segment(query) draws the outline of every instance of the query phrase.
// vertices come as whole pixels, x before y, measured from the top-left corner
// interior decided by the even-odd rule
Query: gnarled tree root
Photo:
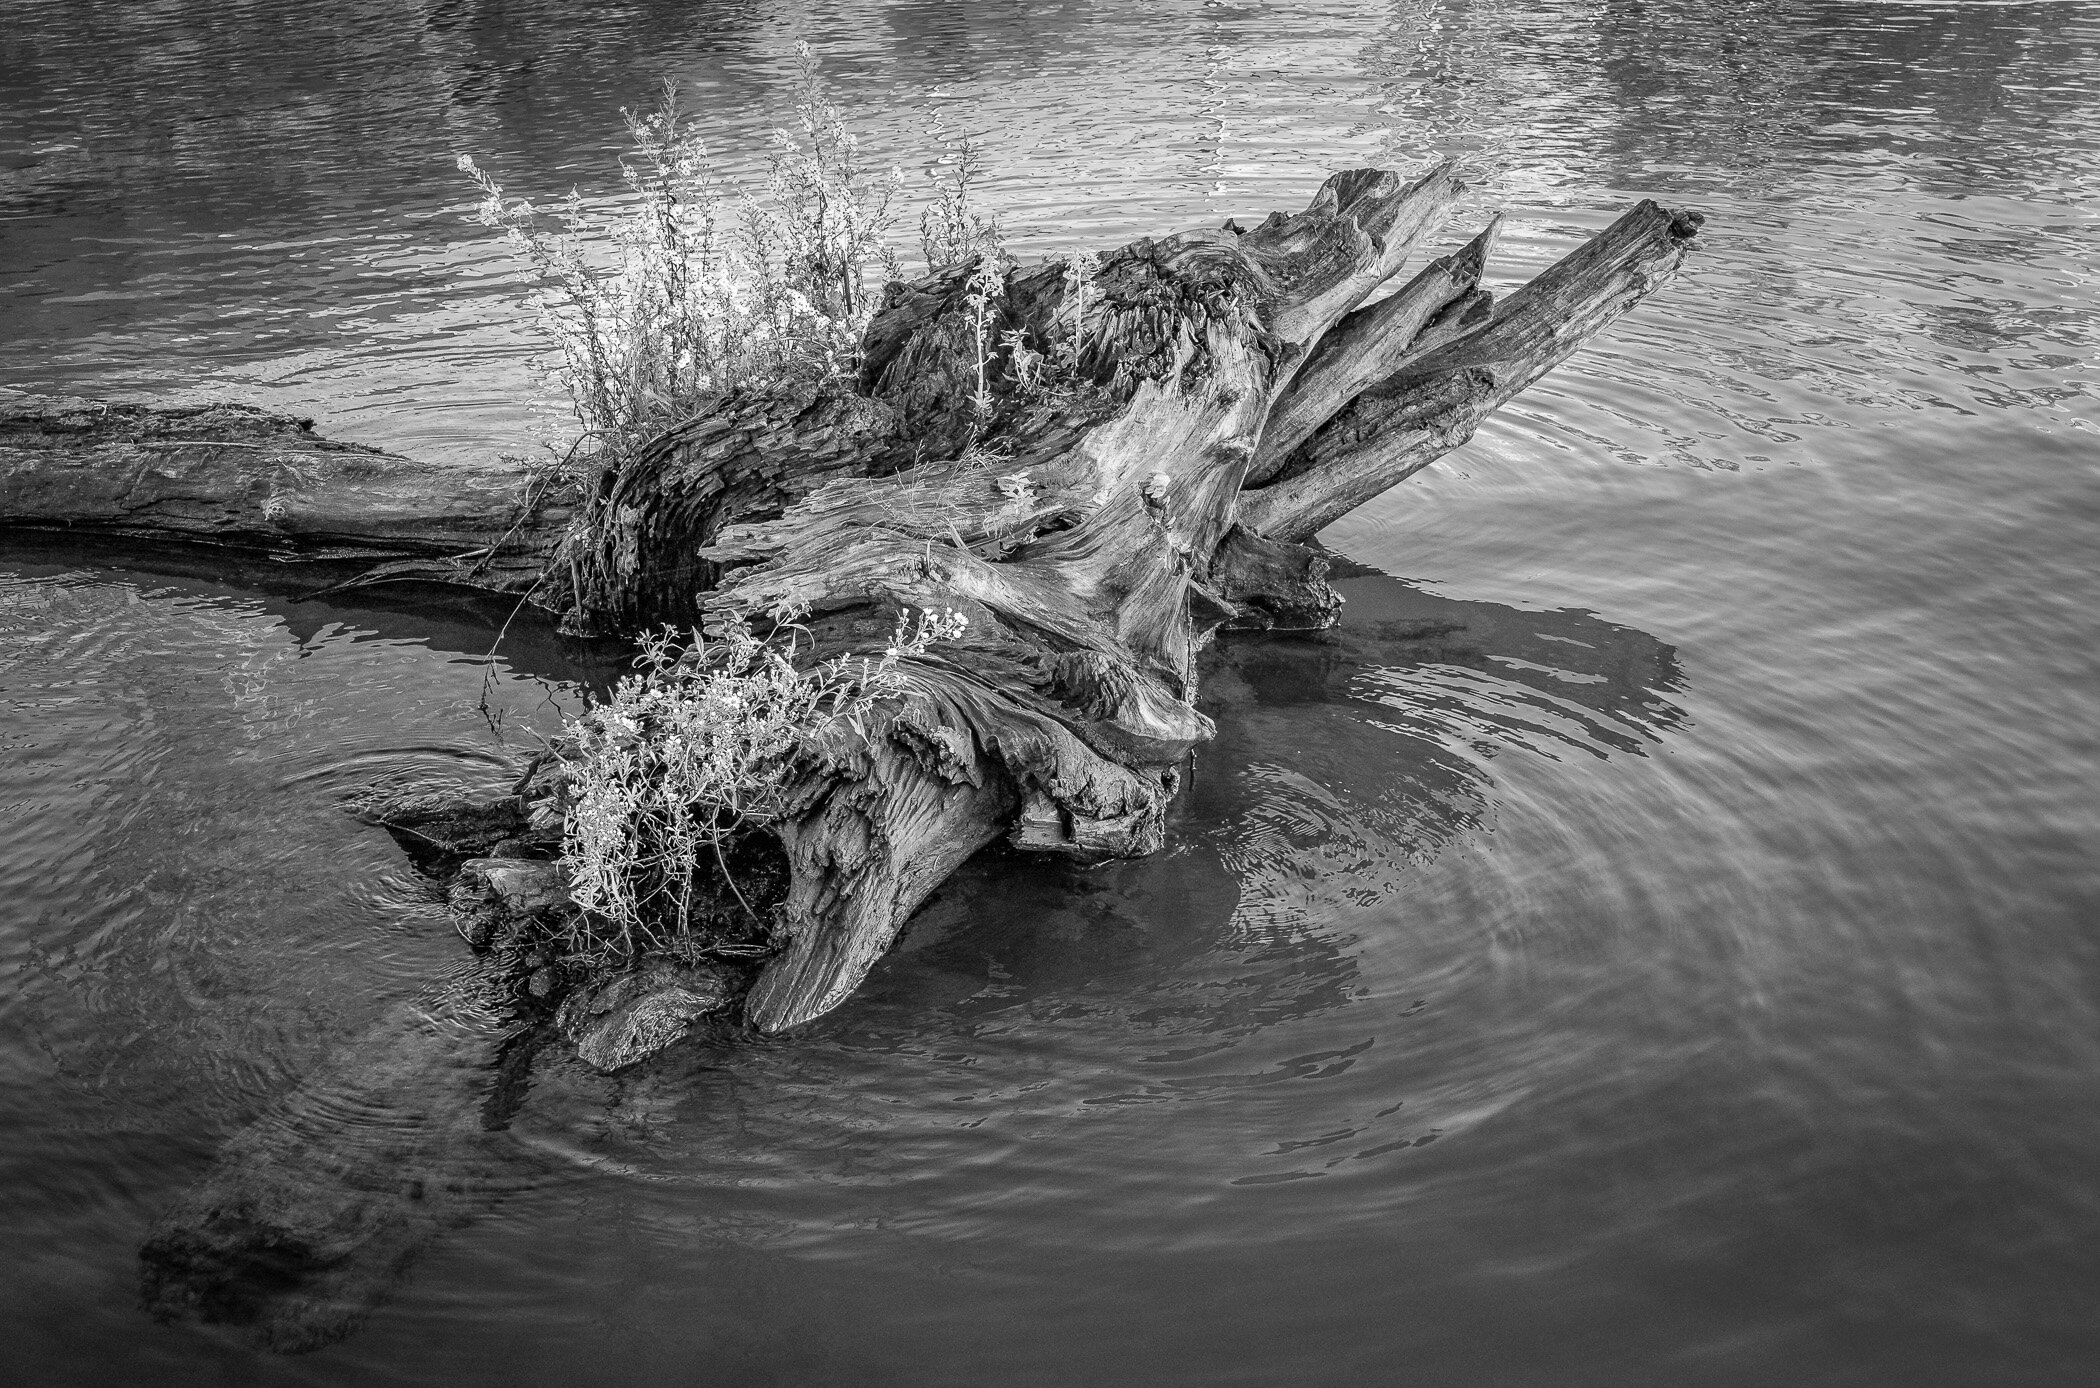
[[[811,743],[778,835],[787,870],[773,955],[748,986],[748,965],[690,974],[653,960],[632,981],[565,978],[544,959],[525,972],[520,1006],[558,1006],[580,1048],[604,1065],[626,1064],[699,1018],[736,1014],[765,1032],[802,1025],[847,999],[919,902],[966,857],[993,840],[1088,861],[1154,851],[1185,755],[1215,732],[1196,706],[1199,654],[1219,629],[1308,630],[1332,623],[1338,604],[1313,535],[1468,439],[1482,419],[1668,280],[1694,245],[1700,216],[1645,202],[1501,303],[1480,287],[1494,229],[1411,271],[1463,191],[1448,164],[1412,181],[1375,169],[1336,174],[1299,214],[1133,243],[1103,257],[1089,283],[1064,262],[1007,270],[986,331],[963,264],[888,290],[853,388],[731,392],[667,431],[638,456],[569,489],[502,468],[441,470],[317,439],[300,422],[225,406],[187,413],[50,401],[0,410],[0,524],[264,552],[292,564],[365,560],[364,578],[422,577],[524,594],[588,629],[632,630],[659,622],[801,626],[809,659],[880,651],[905,611],[960,612],[967,634],[902,663],[900,691],[854,728]],[[406,1256],[484,1143],[478,1073],[442,1033],[410,1024],[357,1049],[230,1146],[216,1173],[148,1242],[149,1291],[157,1307],[253,1317],[279,1343],[304,1343],[340,1321],[247,1291],[290,1278],[309,1307],[353,1300]],[[492,854],[463,906],[485,946],[546,906],[499,867],[537,827],[524,807],[431,805],[387,821],[420,857]]]

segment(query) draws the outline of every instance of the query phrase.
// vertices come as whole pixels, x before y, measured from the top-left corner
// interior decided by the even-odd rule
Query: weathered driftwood
[[[412,797],[364,807],[446,879],[470,932],[506,966],[512,998],[609,1069],[711,1016],[779,1032],[821,1015],[848,997],[918,905],[959,864],[993,840],[1089,862],[1157,849],[1186,754],[1215,731],[1196,705],[1197,655],[1221,627],[1311,631],[1333,623],[1338,606],[1314,534],[1468,439],[1482,419],[1671,277],[1693,244],[1701,218],[1645,202],[1500,304],[1480,286],[1495,228],[1413,270],[1463,190],[1448,165],[1414,181],[1367,169],[1335,175],[1302,213],[1126,245],[1077,283],[1064,262],[1009,270],[983,324],[965,264],[890,290],[868,333],[856,388],[729,393],[665,432],[639,457],[564,490],[514,469],[435,467],[318,439],[299,421],[234,407],[163,411],[69,401],[0,406],[0,526],[198,545],[320,567],[355,561],[363,581],[420,578],[522,594],[586,630],[629,631],[659,623],[800,623],[810,659],[883,647],[904,611],[961,612],[967,634],[905,664],[902,694],[807,749],[788,816],[770,831],[771,958],[696,969],[658,960],[625,979],[570,978],[535,945],[536,924],[569,907],[550,866],[504,867],[549,855],[559,778],[536,766],[505,802],[435,808]],[[328,1109],[297,1096],[232,1149],[204,1191],[149,1244],[149,1289],[159,1306],[213,1309],[227,1279],[271,1275],[273,1249],[326,1288],[417,1243],[420,1217],[367,1183],[357,1138],[301,1118]],[[429,1127],[475,1143],[465,1095],[492,1080],[454,1067],[450,1043],[426,1027],[375,1045],[384,1069],[453,1075],[454,1113]],[[306,1159],[332,1175],[314,1201],[277,1188]],[[289,1344],[329,1333],[289,1324],[272,1333]]]
[[[1075,285],[1061,261],[1010,271],[983,327],[965,264],[891,290],[868,332],[858,390],[731,393],[662,435],[640,459],[568,496],[501,467],[437,469],[317,438],[295,420],[227,407],[178,412],[35,402],[0,414],[0,524],[264,549],[287,561],[373,558],[363,579],[426,578],[526,593],[586,628],[797,620],[815,637],[812,657],[880,647],[904,610],[956,610],[971,619],[967,635],[907,667],[907,690],[855,737],[811,749],[794,813],[777,831],[792,870],[773,958],[744,1005],[751,1023],[774,1032],[819,1016],[847,997],[917,904],[960,862],[992,839],[1089,860],[1154,850],[1183,755],[1213,731],[1195,707],[1195,655],[1219,626],[1320,627],[1335,611],[1308,540],[1321,528],[1467,440],[1482,419],[1673,275],[1701,221],[1646,201],[1498,306],[1480,284],[1495,229],[1408,273],[1463,191],[1449,164],[1411,182],[1381,170],[1336,174],[1301,214],[1133,243],[1104,257],[1090,284]]]
[[[0,525],[128,546],[180,544],[358,573],[362,581],[417,579],[515,592],[538,581],[573,513],[513,459],[426,466],[382,451],[319,437],[310,421],[234,404],[157,407],[69,398],[0,398]]]
[[[1323,525],[1465,441],[1487,414],[1664,281],[1680,264],[1700,219],[1645,203],[1492,312],[1477,284],[1488,237],[1404,280],[1405,261],[1460,191],[1447,168],[1414,183],[1371,171],[1337,175],[1305,214],[1133,245],[1103,259],[1090,302],[1078,305],[1056,266],[1012,273],[997,331],[1077,370],[1065,391],[1031,397],[1002,360],[991,418],[972,414],[968,287],[959,273],[896,291],[870,334],[860,396],[763,416],[734,400],[669,433],[625,483],[638,503],[615,501],[588,568],[618,618],[765,622],[798,614],[823,655],[878,643],[901,609],[956,610],[970,617],[968,635],[911,666],[910,691],[852,743],[811,758],[805,809],[781,833],[792,868],[782,953],[765,968],[745,1007],[753,1025],[778,1031],[822,1014],[847,997],[923,896],[962,858],[1001,834],[1018,847],[1094,859],[1153,851],[1183,755],[1213,731],[1195,707],[1195,654],[1220,625],[1326,625],[1334,609],[1307,541]],[[747,496],[762,485],[778,489],[757,519]],[[1403,285],[1386,303],[1363,303],[1391,280]],[[717,567],[693,584],[695,553]],[[1286,437],[1265,447],[1272,420]]]

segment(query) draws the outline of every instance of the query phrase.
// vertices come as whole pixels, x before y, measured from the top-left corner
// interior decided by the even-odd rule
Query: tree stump
[[[1499,304],[1480,284],[1496,227],[1411,270],[1463,192],[1449,163],[1413,180],[1375,169],[1335,174],[1301,213],[1132,243],[1097,260],[1005,268],[993,293],[974,263],[890,287],[866,334],[859,379],[822,388],[730,392],[662,433],[637,458],[564,478],[503,466],[441,469],[316,437],[304,422],[234,406],[165,411],[64,400],[0,407],[0,526],[262,554],[349,582],[437,581],[520,595],[587,631],[632,632],[664,623],[806,631],[805,658],[881,652],[904,613],[960,612],[967,631],[903,663],[899,688],[856,726],[814,739],[797,765],[790,812],[769,831],[785,864],[770,958],[697,977],[658,964],[648,979],[600,981],[561,1015],[593,1028],[584,1052],[625,1064],[648,1048],[601,1028],[646,1013],[658,1045],[705,1012],[778,1033],[822,1016],[848,998],[918,905],[960,864],[992,841],[1087,862],[1154,852],[1188,754],[1215,732],[1196,704],[1200,653],[1221,628],[1304,632],[1333,624],[1339,607],[1315,533],[1468,440],[1481,420],[1671,278],[1695,244],[1701,216],[1644,202]],[[282,1134],[327,1148],[299,1096],[230,1152],[191,1213],[161,1227],[147,1253],[159,1304],[263,1314],[201,1282],[317,1248],[336,1286],[363,1285],[342,1267],[365,1247],[397,1262],[428,1221],[388,1187],[364,1201],[366,1158],[288,1155]],[[457,1038],[398,1027],[377,1044],[378,1069],[397,1077],[427,1063],[448,1077],[436,1092],[461,1093]],[[438,852],[406,803],[366,808],[446,876],[489,847],[473,834]],[[511,802],[462,810],[546,825],[548,780],[532,767]],[[305,1163],[346,1175],[312,1200],[287,1194],[283,1174]],[[482,1128],[456,1113],[423,1115],[435,1142]],[[286,1344],[327,1336],[271,1321]],[[524,1003],[560,1001],[535,983]]]

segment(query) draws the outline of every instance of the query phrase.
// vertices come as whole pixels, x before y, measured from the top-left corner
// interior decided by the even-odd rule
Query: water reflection
[[[1395,135],[1470,156],[1481,171],[1524,185],[1588,178],[1613,188],[1796,194],[1819,165],[1881,153],[1932,152],[1914,171],[1929,191],[1973,194],[1979,181],[2037,194],[2090,178],[2092,87],[2060,78],[2091,63],[2091,18],[2083,6],[2052,3],[1790,3],[1785,0],[1592,0],[1548,9],[1504,0],[1397,0],[1387,26],[1362,54],[1366,71],[1376,75]]]
[[[1299,6],[1285,24],[1262,12],[1220,4],[1073,5],[1032,17],[999,5],[855,4],[823,16],[789,5],[594,5],[587,23],[559,5],[345,0],[326,23],[266,0],[121,6],[33,0],[0,40],[8,73],[0,125],[0,380],[40,389],[163,391],[200,385],[322,414],[325,427],[423,454],[535,446],[528,425],[530,332],[513,307],[519,267],[464,217],[468,191],[450,159],[471,151],[523,192],[615,192],[620,106],[640,102],[667,73],[689,83],[731,172],[758,168],[795,37],[812,37],[866,129],[871,153],[916,173],[936,152],[924,131],[933,110],[986,145],[989,195],[1025,255],[1094,245],[1291,204],[1335,164],[1470,154],[1497,205],[1515,200],[1504,272],[1529,271],[1623,196],[1654,193],[1707,198],[1730,275],[1773,314],[1732,349],[1785,370],[1843,374],[1785,324],[1847,311],[1862,290],[1845,246],[1917,235],[1900,202],[1911,195],[2075,199],[2091,190],[2095,147],[2090,9],[2078,5],[1587,3],[1547,8],[1488,0]],[[1919,246],[1921,267],[1965,241],[1985,261],[2038,253],[1985,224]],[[2020,288],[1978,293],[1992,319],[2056,309]],[[1526,199],[1559,213],[1547,229],[1526,227]],[[2087,235],[2086,218],[2067,217],[2054,241]],[[1796,214],[1835,224],[1805,241]],[[2052,336],[2089,339],[2067,320]]]
[[[1578,611],[1539,612],[1441,597],[1360,567],[1337,585],[1349,603],[1346,625],[1317,637],[1259,641],[1227,638],[1209,688],[1221,729],[1218,756],[1248,758],[1248,774],[1216,789],[1200,777],[1196,813],[1235,824],[1224,864],[1243,881],[1242,929],[1277,931],[1318,912],[1323,899],[1368,913],[1404,887],[1407,871],[1492,818],[1491,759],[1514,748],[1553,760],[1570,753],[1639,755],[1684,717],[1668,697],[1682,684],[1673,650],[1650,636]]]

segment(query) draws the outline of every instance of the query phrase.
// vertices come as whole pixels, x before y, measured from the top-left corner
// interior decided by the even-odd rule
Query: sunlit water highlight
[[[137,1241],[233,1133],[391,1003],[448,987],[465,955],[388,840],[341,817],[339,796],[389,773],[493,782],[600,676],[529,632],[488,665],[489,629],[464,615],[318,605],[27,550],[0,553],[0,1101],[10,1367],[24,1382],[2061,1384],[2100,1359],[2100,774],[2094,281],[2100,6],[1785,3],[929,4],[26,3],[0,33],[0,385],[165,399],[225,394],[318,415],[326,431],[428,457],[533,448],[515,267],[471,225],[453,155],[471,151],[523,191],[610,190],[618,114],[668,71],[693,82],[733,163],[778,119],[793,38],[811,37],[881,153],[919,169],[930,111],[985,143],[993,197],[1028,255],[1297,206],[1330,168],[1465,153],[1507,221],[1498,285],[1524,278],[1644,194],[1705,209],[1710,243],[1682,280],[1492,422],[1462,454],[1328,532],[1355,572],[1345,627],[1326,639],[1228,645],[1206,691],[1220,726],[1160,858],[1086,873],[995,854],[944,889],[858,1000],[805,1034],[732,1050],[687,1047],[615,1081],[550,1062],[511,1125],[524,1177],[477,1222],[436,1246],[359,1337],[292,1362],[143,1319],[134,1301]]]

